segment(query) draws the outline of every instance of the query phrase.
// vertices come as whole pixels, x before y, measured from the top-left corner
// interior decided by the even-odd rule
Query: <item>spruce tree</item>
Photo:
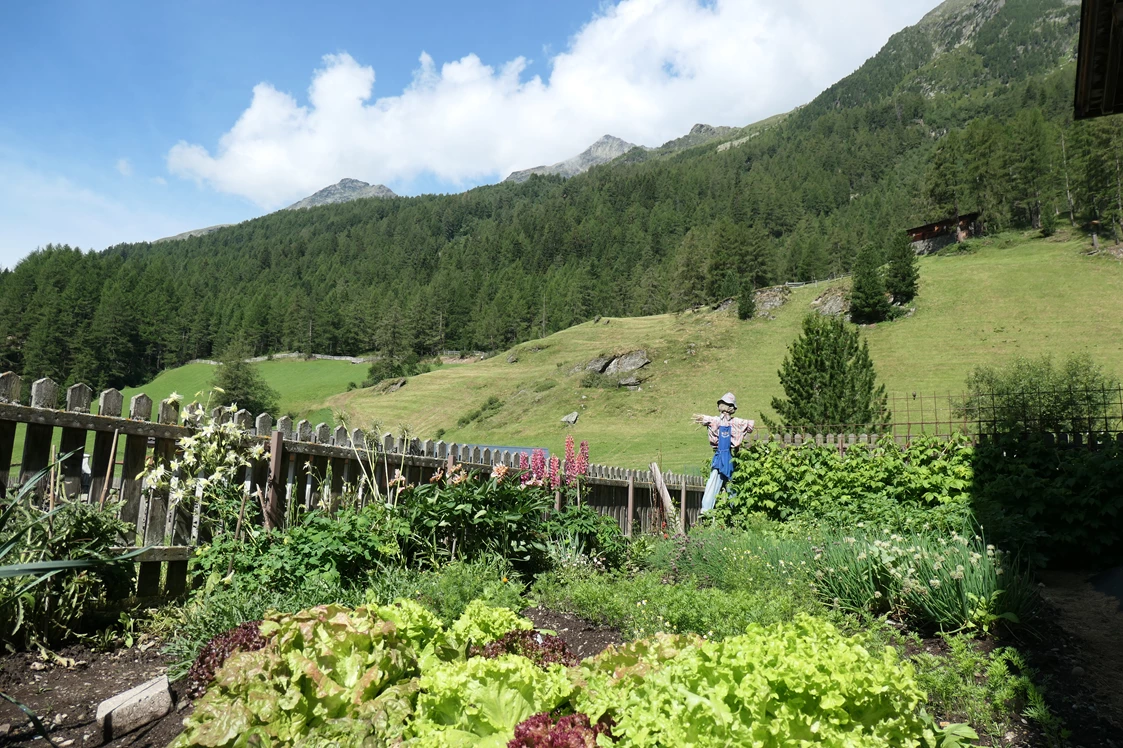
[[[244,360],[251,355],[251,349],[244,340],[238,339],[227,346],[223,352],[221,361],[214,374],[212,385],[222,391],[215,393],[216,405],[227,405],[236,404],[238,408],[247,410],[254,414],[266,413],[277,414],[279,406],[279,393],[267,384],[254,365]]]
[[[752,319],[755,314],[755,289],[752,276],[747,275],[742,278],[738,300],[738,315],[739,319],[744,320]]]
[[[884,385],[878,384],[866,341],[859,341],[858,330],[841,319],[813,313],[804,318],[801,335],[791,345],[779,371],[779,376],[786,397],[772,399],[772,407],[779,417],[779,424],[767,423],[774,430],[802,433],[873,432],[883,431],[890,418]]]
[[[868,244],[859,253],[855,264],[850,295],[850,316],[854,322],[864,324],[879,322],[887,318],[889,311],[889,304],[885,294],[885,284],[882,278],[876,251]]]
[[[888,269],[886,280],[886,289],[893,297],[895,303],[902,304],[912,300],[916,295],[918,287],[919,273],[919,263],[910,238],[906,232],[901,231],[894,234],[889,248]]]

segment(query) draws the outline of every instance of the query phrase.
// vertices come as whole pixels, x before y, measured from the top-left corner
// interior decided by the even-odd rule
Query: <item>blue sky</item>
[[[0,32],[0,263],[8,267],[36,247],[54,241],[98,250],[114,243],[152,239],[207,225],[240,221],[277,209],[345,176],[386,184],[401,194],[457,190],[499,180],[509,171],[568,158],[608,131],[638,144],[655,145],[685,132],[695,122],[742,125],[802,103],[873,55],[892,32],[919,19],[935,0],[863,0],[845,8],[820,0],[646,0],[538,2],[275,2],[268,5],[209,1],[95,3],[48,1],[5,4]]]

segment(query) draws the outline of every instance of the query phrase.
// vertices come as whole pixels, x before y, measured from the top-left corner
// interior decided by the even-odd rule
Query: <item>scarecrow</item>
[[[694,423],[707,426],[710,444],[715,453],[711,466],[711,473],[705,489],[702,505],[702,513],[713,509],[718,494],[730,480],[733,468],[732,452],[739,450],[746,434],[754,430],[754,421],[733,417],[737,409],[735,395],[729,391],[717,402],[718,416],[695,414],[692,419]]]

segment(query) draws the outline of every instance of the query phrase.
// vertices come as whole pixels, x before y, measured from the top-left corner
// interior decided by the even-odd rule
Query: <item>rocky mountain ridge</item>
[[[363,181],[349,178],[344,178],[337,183],[324,188],[309,196],[289,206],[284,210],[293,210],[347,202],[358,199],[369,198],[387,198],[398,197],[393,191],[381,184],[372,185]]]
[[[504,181],[519,183],[524,182],[535,174],[546,175],[559,175],[567,178],[582,173],[595,166],[608,163],[638,146],[614,136],[606,134],[580,154],[549,166],[539,166],[511,173]]]

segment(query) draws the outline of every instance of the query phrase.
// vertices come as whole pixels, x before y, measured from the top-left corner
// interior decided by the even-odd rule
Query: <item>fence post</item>
[[[10,476],[11,461],[15,442],[16,421],[0,421],[0,498],[6,497]],[[13,372],[5,372],[0,378],[0,402],[18,404],[21,390],[21,378]]]
[[[20,474],[20,484],[23,484],[30,478],[49,464],[53,429],[52,425],[27,423]],[[43,378],[33,383],[31,394],[31,407],[53,409],[57,406],[58,396],[58,385],[49,378]],[[42,482],[35,491],[41,494],[45,489],[46,483]]]
[[[628,538],[632,538],[633,530],[634,502],[634,476],[632,471],[628,471],[627,478],[627,502],[626,531],[625,533]]]
[[[87,433],[85,429],[63,428],[61,437],[59,454],[60,458],[69,453],[74,453],[64,460],[62,466],[64,492],[66,499],[77,499],[81,492],[81,480],[83,456]],[[66,406],[68,412],[89,413],[92,397],[92,390],[87,385],[78,383],[67,389]]]
[[[111,463],[114,446],[114,432],[98,431],[95,435],[91,463],[91,479],[89,497],[91,503],[100,499],[108,484],[112,484],[112,472],[114,467]],[[99,397],[98,413],[103,416],[121,417],[123,397],[117,389],[109,389],[102,392]]]
[[[163,490],[158,491],[150,487],[145,518],[144,527],[138,529],[143,545],[162,545],[165,540],[165,533],[168,523],[168,513],[175,510],[169,507],[167,494]],[[137,585],[137,597],[151,597],[159,595],[160,590],[161,562],[144,562],[139,565]],[[166,466],[173,460],[176,449],[176,439],[156,439],[153,453],[154,463]],[[160,403],[157,413],[157,422],[166,425],[178,424],[179,419],[179,406],[171,400],[165,400]],[[169,564],[169,585],[171,582],[171,569]]]
[[[686,530],[687,494],[687,479],[684,474],[681,479],[680,502],[679,525],[679,532],[685,534]]]
[[[124,504],[121,511],[121,519],[135,525],[139,521],[142,484],[138,477],[145,467],[145,459],[147,451],[147,437],[127,434],[123,458],[120,497]],[[152,411],[152,399],[144,394],[140,394],[131,398],[129,414],[130,420],[149,421]],[[130,537],[126,538],[126,545],[132,545],[136,540],[144,541],[144,528],[136,527],[136,532]]]
[[[277,430],[272,433],[270,441],[269,474],[268,480],[267,507],[264,520],[266,529],[269,530],[282,527],[284,519],[284,508],[280,489],[284,464],[283,459],[283,446],[284,434],[281,430]]]

